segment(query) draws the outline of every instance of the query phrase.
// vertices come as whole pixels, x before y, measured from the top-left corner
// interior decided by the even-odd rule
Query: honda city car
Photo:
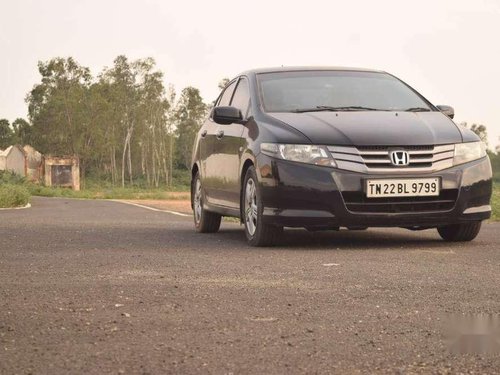
[[[191,194],[195,228],[202,233],[218,232],[222,216],[238,217],[243,224],[248,243],[254,246],[269,246],[275,243],[285,227],[303,227],[312,231],[345,228],[357,230],[373,227],[398,227],[416,230],[435,228],[445,241],[471,241],[479,234],[482,221],[491,216],[492,172],[484,143],[471,131],[453,122],[454,110],[448,106],[435,106],[403,81],[384,71],[346,68],[312,68],[296,67],[252,70],[242,73],[228,83],[219,95],[209,116],[198,132],[193,151]]]

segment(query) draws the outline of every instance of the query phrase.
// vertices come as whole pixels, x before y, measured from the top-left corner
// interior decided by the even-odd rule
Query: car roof
[[[241,73],[237,76],[248,75],[266,73],[283,72],[304,71],[351,71],[368,72],[385,73],[384,71],[380,70],[362,68],[352,67],[343,67],[321,66],[292,66],[294,67],[286,66],[281,67],[259,68],[255,69],[251,69]]]

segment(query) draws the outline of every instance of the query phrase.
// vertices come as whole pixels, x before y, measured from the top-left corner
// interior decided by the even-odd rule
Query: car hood
[[[453,121],[440,112],[423,112],[357,111],[355,112],[319,112],[297,113],[269,113],[269,115],[289,125],[302,133],[315,144],[372,146],[383,145],[394,146],[417,145],[430,145],[456,143],[462,142],[462,134]]]

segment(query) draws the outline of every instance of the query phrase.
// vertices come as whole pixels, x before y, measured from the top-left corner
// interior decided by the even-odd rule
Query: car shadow
[[[288,227],[272,249],[319,249],[342,250],[350,249],[355,250],[392,249],[396,250],[407,249],[431,249],[450,248],[450,243],[441,240],[438,234],[435,230],[418,231],[412,231],[396,228],[386,229],[372,228],[362,231],[351,231],[347,230],[310,232],[304,229],[290,229]],[[221,243],[235,245],[242,248],[251,248],[246,242],[245,234],[243,228],[223,226],[218,233],[210,235],[205,239],[208,241],[215,240]],[[453,247],[458,247],[465,246],[465,244],[454,244]],[[204,234],[197,234],[203,237]],[[471,246],[469,242],[467,246]]]

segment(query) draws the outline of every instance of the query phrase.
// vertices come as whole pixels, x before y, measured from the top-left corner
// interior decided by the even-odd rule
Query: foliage
[[[160,189],[147,189],[135,187],[113,187],[104,189],[92,188],[79,191],[75,191],[67,188],[49,187],[39,185],[29,184],[28,187],[31,194],[35,196],[54,197],[79,198],[82,199],[141,199],[164,200],[185,200],[189,199],[189,193],[183,191],[179,192],[167,191]]]
[[[493,171],[493,177],[496,182],[500,183],[500,154],[497,154],[489,152],[489,155]]]
[[[4,171],[0,170],[0,185],[5,184],[23,184],[26,182],[25,178],[11,171]]]
[[[226,77],[227,78],[223,78],[220,82],[219,80],[218,86],[219,90],[223,90],[230,81],[230,79]]]
[[[25,178],[14,173],[10,171],[0,171],[0,208],[8,208],[25,206],[29,201],[30,195]]]
[[[21,118],[17,118],[12,124],[13,131],[12,144],[27,145],[31,145],[32,141],[32,129],[31,124],[26,121],[26,120]]]
[[[82,175],[82,186],[86,184],[85,177],[98,174],[104,179],[109,179],[113,185],[134,186],[134,179],[144,179],[149,187],[158,187],[163,184],[172,185],[174,164],[190,169],[192,145],[197,132],[206,113],[206,107],[197,89],[190,87],[184,89],[178,101],[173,87],[165,88],[163,73],[156,68],[155,61],[151,58],[129,61],[126,56],[118,56],[110,67],[93,77],[89,69],[80,65],[72,58],[56,58],[38,65],[41,80],[27,96],[28,109],[31,126],[27,123],[17,122],[15,127],[20,139],[29,140],[32,145],[44,154],[67,155],[79,155]]]
[[[204,102],[200,94],[199,90],[193,87],[187,87],[182,92],[179,101],[178,106],[175,111],[175,118],[177,126],[176,135],[177,133],[177,167],[188,169],[190,170],[193,145],[195,137],[207,112],[207,106]]]
[[[8,120],[6,119],[0,119],[0,150],[2,150],[8,147],[12,142],[13,133]]]
[[[0,149],[4,149],[11,145],[18,144],[20,145],[31,144],[31,140],[32,128],[30,124],[25,120],[21,118],[17,118],[11,125],[7,119],[0,119]]]
[[[28,190],[25,185],[21,184],[0,183],[0,208],[7,208],[20,207],[24,206],[29,203],[30,198],[30,194]]]
[[[113,186],[110,181],[89,178],[87,188],[81,191],[75,191],[69,188],[51,187],[36,184],[26,181],[26,179],[12,172],[0,171],[0,186],[17,186],[25,189],[30,194],[35,196],[58,197],[80,198],[95,199],[99,198],[104,199],[165,199],[169,200],[186,199],[190,199],[190,172],[183,170],[174,170],[173,177],[173,183],[169,186],[162,186],[158,188],[149,188],[146,180],[142,179],[138,179],[134,182],[134,186],[128,186],[124,188]]]
[[[500,221],[500,185],[498,182],[494,187],[493,195],[492,200],[492,219],[498,221]]]

